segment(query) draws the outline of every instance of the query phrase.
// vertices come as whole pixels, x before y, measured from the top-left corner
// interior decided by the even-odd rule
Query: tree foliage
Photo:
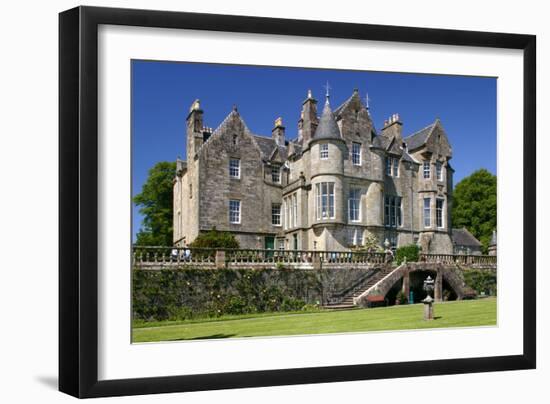
[[[457,228],[466,227],[483,245],[484,252],[486,252],[491,239],[492,233],[497,224],[497,178],[488,171],[484,169],[480,169],[460,181],[454,188],[452,213],[453,227]]]
[[[196,248],[240,248],[238,241],[235,239],[234,235],[228,232],[220,232],[214,227],[213,229],[205,233],[200,233],[197,237],[190,245],[191,247]]]
[[[139,207],[139,211],[143,216],[142,225],[137,235],[136,242],[137,245],[145,245],[168,246],[172,245],[173,241],[173,180],[177,165],[173,162],[159,162],[149,170],[148,177],[142,188],[141,193],[134,196],[133,201]]]

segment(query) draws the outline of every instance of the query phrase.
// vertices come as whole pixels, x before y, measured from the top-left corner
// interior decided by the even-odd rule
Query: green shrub
[[[234,235],[228,232],[220,232],[214,227],[213,229],[205,233],[199,234],[197,238],[190,244],[190,247],[195,248],[215,248],[236,249],[240,247],[238,242],[235,238]]]
[[[493,296],[497,294],[497,279],[496,272],[492,271],[484,270],[480,270],[468,269],[464,271],[464,280],[466,285],[477,292],[478,295],[482,294]]]
[[[412,244],[401,247],[399,247],[396,251],[395,259],[398,266],[406,259],[407,262],[417,262],[419,258],[419,254],[420,250],[416,244]]]

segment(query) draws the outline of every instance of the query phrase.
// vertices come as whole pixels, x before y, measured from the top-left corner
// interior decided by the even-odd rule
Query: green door
[[[266,236],[265,239],[265,249],[274,249],[275,245],[275,238],[270,236]]]
[[[266,236],[265,239],[265,249],[268,250],[274,250],[275,244],[275,239],[274,237]],[[273,252],[266,252],[266,258],[270,258],[273,256]]]

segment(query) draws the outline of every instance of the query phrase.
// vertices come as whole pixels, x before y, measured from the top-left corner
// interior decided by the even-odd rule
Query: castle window
[[[438,228],[443,228],[444,226],[443,219],[443,215],[444,199],[438,198],[436,200],[436,223]]]
[[[397,196],[393,196],[385,196],[384,201],[384,223],[386,227],[398,227],[402,226],[402,201],[401,197]]]
[[[280,226],[281,224],[281,205],[279,204],[272,204],[272,224],[276,226]]]
[[[229,164],[229,173],[230,177],[235,178],[240,178],[240,160],[231,158]]]
[[[352,142],[352,161],[353,165],[361,166],[361,143]]]
[[[431,205],[430,207],[431,202],[431,198],[424,198],[423,207],[423,215],[424,227],[431,227]]]
[[[229,203],[229,219],[230,223],[238,224],[241,223],[241,201],[239,200],[230,200]]]
[[[398,177],[399,159],[392,157],[386,157],[386,174],[387,176],[391,176]]]
[[[192,188],[192,184],[189,184],[189,198],[192,198],[193,197]]]
[[[423,164],[423,178],[425,179],[429,179],[430,177],[431,172],[430,161],[424,161]]]
[[[233,134],[232,139],[232,143],[235,147],[237,145],[238,141],[238,136],[237,134]]]
[[[327,143],[324,143],[320,144],[320,159],[328,159],[329,149],[328,150],[328,145]]]
[[[349,221],[360,221],[360,189],[350,189],[349,197],[348,201],[348,205]]]
[[[443,181],[443,177],[442,164],[440,161],[437,161],[436,166],[436,176],[438,181]]]
[[[287,198],[283,198],[283,213],[284,211],[283,220],[283,226],[285,230],[288,229],[288,205]]]
[[[271,172],[272,182],[276,183],[280,183],[281,182],[280,171],[280,167],[275,165],[271,166]]]
[[[297,197],[296,193],[292,195],[292,217],[293,227],[298,225],[297,220]]]
[[[316,214],[317,220],[333,219],[335,210],[334,207],[334,182],[324,182],[316,184]]]

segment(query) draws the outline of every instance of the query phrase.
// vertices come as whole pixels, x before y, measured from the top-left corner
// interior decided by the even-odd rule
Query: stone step
[[[338,304],[331,304],[323,306],[324,309],[337,310],[351,309],[355,309],[357,308],[355,305],[351,304],[346,304],[340,303]]]

